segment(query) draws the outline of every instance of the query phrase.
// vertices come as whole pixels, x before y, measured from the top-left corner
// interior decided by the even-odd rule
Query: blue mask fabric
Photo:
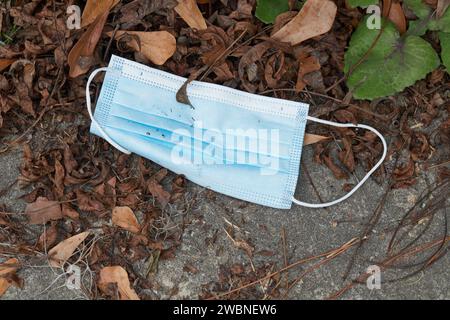
[[[187,79],[113,55],[108,67],[95,70],[89,77],[86,92],[87,107],[92,120],[90,132],[103,138],[120,151],[128,154],[134,153],[151,160],[201,186],[232,197],[273,208],[289,209],[293,203],[310,207],[323,207],[339,203],[352,195],[382,163],[386,155],[387,146],[382,135],[371,127],[359,124],[340,124],[308,116],[309,105],[303,103],[256,95],[214,84],[195,81],[188,84],[186,91],[192,106],[177,102],[176,95]],[[299,173],[302,148],[307,119],[324,124],[345,127],[358,127],[373,131],[383,142],[384,150],[382,158],[355,188],[343,197],[332,202],[321,204],[310,204],[295,200],[294,195]],[[106,74],[94,114],[92,114],[89,86],[96,74],[104,70]]]

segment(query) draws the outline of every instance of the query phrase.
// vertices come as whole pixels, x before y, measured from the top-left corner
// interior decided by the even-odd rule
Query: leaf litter
[[[253,16],[256,0],[189,1],[185,0],[128,1],[110,0],[98,6],[89,0],[83,10],[80,30],[66,29],[66,3],[21,1],[2,13],[2,30],[15,29],[13,40],[0,46],[0,153],[20,145],[24,151],[17,184],[23,188],[32,186],[32,191],[22,198],[29,203],[24,214],[14,214],[0,207],[0,228],[8,233],[7,239],[1,232],[0,243],[11,241],[9,246],[0,245],[0,253],[30,256],[46,253],[51,265],[59,267],[88,256],[89,267],[96,275],[99,292],[92,292],[92,297],[102,294],[113,299],[138,299],[142,289],[153,287],[150,275],[156,273],[158,261],[175,257],[183,232],[183,221],[174,221],[169,212],[174,207],[185,216],[192,206],[185,199],[185,179],[157,167],[148,160],[118,154],[105,141],[89,136],[89,123],[84,110],[84,89],[87,73],[95,67],[105,66],[113,53],[195,80],[211,82],[250,92],[311,103],[311,114],[340,122],[364,122],[379,128],[391,141],[390,158],[399,157],[395,164],[378,171],[375,179],[381,182],[390,173],[390,189],[411,187],[428,167],[438,171],[442,180],[433,194],[423,197],[415,208],[409,211],[395,229],[387,228],[393,238],[382,268],[395,268],[397,262],[424,251],[435,250],[429,257],[411,266],[412,273],[427,268],[444,254],[449,239],[444,236],[420,243],[422,236],[412,243],[404,243],[404,234],[418,227],[426,227],[444,201],[450,177],[447,171],[450,139],[449,77],[440,68],[393,99],[353,102],[351,93],[343,82],[345,49],[362,16],[362,10],[347,7],[343,1],[307,1],[298,13],[294,5],[276,17],[273,25],[266,25]],[[233,264],[220,266],[219,281],[205,284],[201,297],[256,298],[283,297],[305,276],[366,241],[367,232],[328,252],[279,267],[272,260],[254,266],[253,257],[258,254],[243,234],[237,238],[230,232],[232,243],[247,254],[250,265]],[[323,164],[339,179],[348,178],[359,165],[368,170],[382,153],[382,146],[373,134],[358,130],[327,128],[309,124],[306,144],[313,144],[316,161]],[[0,297],[11,285],[21,286],[23,281],[15,274],[21,267],[17,259],[0,263]],[[393,1],[388,12],[383,12],[402,33],[410,17],[404,7]],[[285,272],[294,275],[294,267],[312,262],[317,262],[286,284],[282,279]],[[132,265],[144,261],[148,266],[144,277],[135,271]],[[337,297],[368,276],[363,274],[333,296]],[[448,7],[448,1],[437,1],[438,15]],[[189,104],[187,83],[179,98]],[[9,261],[15,265],[2,275],[1,269]],[[19,134],[21,138],[12,144],[6,137]],[[102,82],[95,82],[92,94],[98,94]],[[185,265],[186,272],[197,273],[196,266]],[[37,227],[32,240],[27,228]],[[380,206],[372,222],[383,212]]]

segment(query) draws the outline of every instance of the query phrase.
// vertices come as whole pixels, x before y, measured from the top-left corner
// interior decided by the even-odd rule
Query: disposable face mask
[[[177,102],[176,95],[187,79],[117,57],[113,56],[108,67],[95,70],[89,77],[86,89],[87,108],[92,121],[90,132],[103,138],[120,151],[127,154],[134,153],[151,160],[199,185],[232,197],[275,208],[289,209],[293,203],[303,206],[317,208],[334,205],[350,197],[382,163],[386,156],[387,147],[383,136],[374,128],[360,124],[340,124],[308,116],[308,104],[251,94],[219,85],[194,81],[187,86],[187,95],[192,105]],[[328,203],[312,204],[299,201],[293,198],[299,173],[304,134],[307,120],[333,126],[362,128],[372,131],[381,139],[384,149],[381,159],[351,191],[339,199]],[[107,71],[94,114],[92,114],[89,87],[92,80],[100,71]]]

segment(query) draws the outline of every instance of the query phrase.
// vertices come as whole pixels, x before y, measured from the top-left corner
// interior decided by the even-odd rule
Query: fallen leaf
[[[0,225],[7,225],[7,223],[4,219],[0,217]]]
[[[301,60],[300,63],[297,81],[296,86],[296,91],[299,92],[303,90],[307,84],[304,80],[305,75],[306,75],[314,71],[316,71],[320,70],[321,66],[318,58],[314,56],[310,56]]]
[[[309,134],[306,133],[304,137],[303,146],[314,144],[323,141],[330,139],[330,137],[322,136],[321,135]]]
[[[15,59],[0,59],[0,72],[7,68],[8,67],[13,63],[15,62]]]
[[[30,224],[43,224],[51,220],[58,220],[63,217],[61,209],[61,205],[56,201],[50,201],[44,197],[38,197],[36,201],[26,206],[25,213],[28,216]]]
[[[77,198],[78,208],[83,211],[92,212],[100,212],[104,210],[105,208],[103,204],[99,201],[94,198],[91,193],[86,193],[80,190],[76,190],[75,192],[77,196]]]
[[[355,166],[355,161],[353,152],[352,147],[352,141],[351,137],[345,135],[342,139],[343,144],[343,148],[339,153],[338,155],[339,159],[346,167],[350,172],[354,172]]]
[[[1,278],[0,279],[0,297],[8,290],[11,285],[11,284],[7,279]]]
[[[398,188],[404,188],[409,186],[414,183],[415,179],[414,177],[415,173],[415,168],[414,161],[410,158],[408,163],[403,165],[401,165],[396,168],[395,169],[393,173],[393,178],[394,178],[396,182],[393,187]]]
[[[152,178],[148,183],[148,189],[151,194],[155,197],[162,206],[163,207],[165,207],[170,200],[170,193],[169,193],[163,189],[161,185],[156,181]]]
[[[78,220],[79,218],[79,213],[68,204],[62,204],[62,212],[63,216],[68,217],[73,220]]]
[[[117,286],[118,292],[121,300],[140,300],[138,296],[135,291],[131,288],[129,279],[126,270],[119,266],[111,266],[109,267],[104,267],[100,272],[98,284],[99,288],[105,293],[107,294],[110,292],[109,287],[110,284],[116,284]]]
[[[308,0],[303,6],[298,15],[282,28],[274,34],[272,36],[273,39],[283,42],[288,42],[292,45],[296,45],[306,40],[325,33],[331,29],[337,12],[337,6],[331,0]]]
[[[190,27],[197,30],[203,30],[207,29],[206,21],[202,15],[195,0],[178,0],[178,5],[174,9],[189,26]]]
[[[56,195],[60,198],[62,198],[64,194],[64,185],[65,171],[63,166],[58,159],[55,159],[55,173],[54,177],[55,191]]]
[[[81,29],[95,21],[95,19],[111,9],[118,4],[121,0],[104,0],[100,1],[96,0],[88,0],[82,14],[81,23]]]
[[[148,59],[157,65],[162,65],[176,52],[176,40],[173,35],[166,31],[143,32],[133,31],[124,31],[119,30],[115,34],[116,41],[125,35],[132,35],[126,43],[134,50],[143,54]],[[112,38],[113,32],[108,32],[107,35]]]
[[[0,264],[0,277],[2,277],[6,276],[6,275],[14,272],[17,271],[19,265],[19,261],[15,258],[12,258]]]
[[[325,164],[333,173],[336,179],[344,179],[348,178],[348,176],[346,172],[342,170],[339,166],[337,166],[329,155],[322,155],[322,158]]]
[[[7,277],[11,275],[14,275],[18,268],[19,261],[15,258],[11,258],[0,265],[0,297],[14,284],[12,280],[11,282]]]
[[[37,247],[41,250],[43,250],[52,247],[55,242],[56,242],[58,234],[56,226],[56,224],[53,224],[43,232],[39,238],[37,243]]]
[[[397,2],[392,2],[389,12],[389,20],[391,20],[396,26],[400,33],[401,34],[405,33],[407,29],[407,23],[406,19],[401,3]]]
[[[135,0],[125,4],[124,4],[120,10],[121,15],[118,20],[121,25],[127,29],[136,25],[143,22],[145,16],[147,16],[154,12],[159,10],[172,9],[178,4],[176,0]]]
[[[53,267],[60,267],[72,256],[74,252],[77,248],[86,238],[90,233],[89,231],[86,231],[71,237],[61,242],[54,247],[48,252],[49,258],[49,264]]]
[[[94,60],[93,55],[97,44],[99,40],[103,30],[103,28],[109,13],[109,10],[106,10],[102,15],[98,16],[92,24],[91,24],[71,50],[68,56],[68,63],[70,67],[69,76],[74,78],[83,74],[87,72],[92,65]]]
[[[124,207],[115,207],[112,212],[112,222],[113,224],[133,233],[138,233],[140,230],[140,226],[135,215],[132,210],[128,207],[126,206],[122,206]]]

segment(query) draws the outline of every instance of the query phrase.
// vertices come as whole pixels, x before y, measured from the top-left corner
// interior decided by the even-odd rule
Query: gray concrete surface
[[[182,245],[177,251],[174,259],[161,261],[157,272],[153,277],[155,287],[144,292],[148,297],[165,299],[169,298],[178,299],[182,298],[197,299],[204,285],[218,280],[220,265],[230,266],[240,262],[250,271],[250,260],[243,250],[236,247],[224,231],[232,222],[236,239],[242,239],[254,245],[253,264],[257,267],[272,262],[277,264],[277,268],[282,267],[283,256],[280,241],[282,228],[286,230],[289,263],[338,247],[353,238],[358,236],[380,199],[384,188],[371,179],[348,201],[328,209],[308,209],[295,206],[290,210],[278,210],[247,203],[214,193],[189,183],[187,197],[195,199],[193,208],[184,219],[189,222],[184,231]],[[450,299],[450,259],[448,255],[429,269],[403,281],[392,283],[383,283],[380,290],[370,290],[361,284],[345,294],[343,299]],[[384,212],[370,239],[361,250],[360,258],[356,260],[353,270],[353,276],[365,271],[368,266],[384,256],[389,237],[382,232],[385,228],[394,224],[414,203],[428,184],[424,176],[410,189],[395,190],[389,194]],[[11,288],[1,299],[80,299],[85,297],[82,292],[66,289],[63,277],[55,282],[57,275],[49,267],[29,265],[18,273],[26,280],[24,290]],[[352,250],[308,275],[294,287],[288,296],[289,299],[320,299],[325,298],[346,284],[342,279]],[[305,148],[303,159],[323,199],[330,200],[339,193],[344,182],[335,180],[328,169],[312,162],[312,148]],[[18,150],[0,155],[0,189],[7,187],[17,178],[21,154]],[[24,209],[24,203],[16,199],[23,192],[13,186],[0,200],[11,210],[19,212]],[[297,188],[298,197],[304,200],[318,201],[303,170]],[[444,221],[442,213],[435,220],[430,232],[430,239],[440,235]],[[294,280],[308,265],[291,270],[290,277]],[[193,273],[183,270],[187,264],[194,266],[199,272]],[[381,274],[384,280],[392,276],[391,272]],[[274,252],[273,256],[261,255],[262,251]],[[210,241],[216,234],[216,242]]]

